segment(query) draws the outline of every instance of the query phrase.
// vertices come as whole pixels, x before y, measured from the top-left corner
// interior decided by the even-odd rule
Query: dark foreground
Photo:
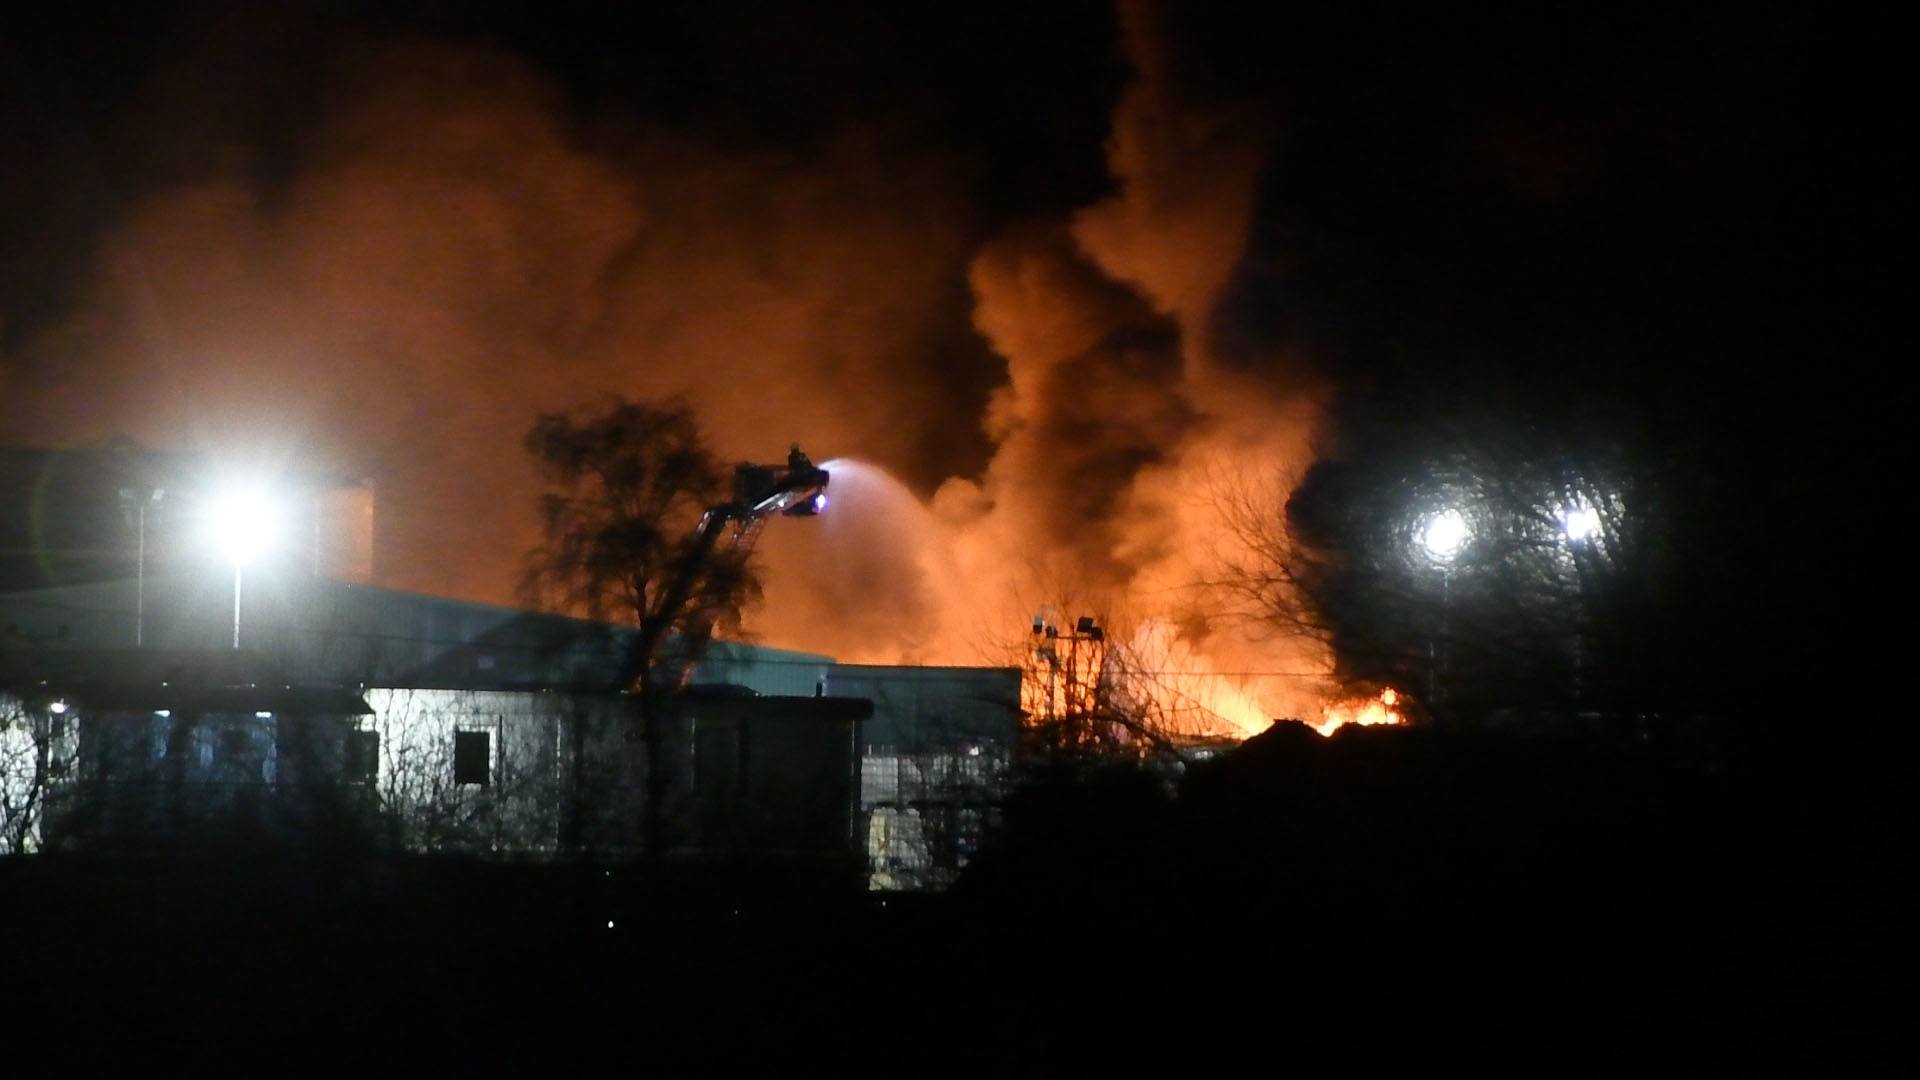
[[[486,1070],[587,1067],[669,1076],[746,1070],[921,1075],[985,1070],[1016,1075],[1373,1071],[1387,1066],[1555,1075],[1633,1071],[1850,1075],[1895,1070],[1904,1057],[1890,1025],[1893,923],[1910,909],[1894,890],[1904,852],[1892,789],[1832,756],[1769,754],[1709,762],[1569,741],[1411,739],[1364,732],[1323,745],[1287,735],[1255,743],[1226,763],[1189,772],[1177,800],[1155,781],[1124,769],[1053,775],[1009,804],[1009,832],[951,896],[882,898],[797,873],[498,865],[413,857],[214,850],[110,861],[51,855],[0,864],[0,975],[10,1047],[60,1061],[181,1062],[223,1073],[330,1065],[379,1070],[414,1063]]]

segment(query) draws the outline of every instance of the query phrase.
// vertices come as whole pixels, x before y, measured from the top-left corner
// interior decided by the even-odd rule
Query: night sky
[[[1656,608],[1696,631],[1713,617],[1772,622],[1789,551],[1761,535],[1818,530],[1851,407],[1826,358],[1859,351],[1867,110],[1837,22],[1800,5],[1703,11],[1662,5],[1417,14],[1344,5],[1248,14],[1239,4],[703,5],[640,7],[386,4],[89,8],[5,16],[0,65],[0,387],[17,409],[10,441],[59,442],[126,433],[161,446],[273,453],[375,477],[382,490],[381,579],[401,587],[501,600],[530,537],[532,481],[517,440],[537,410],[576,407],[608,394],[690,394],[723,454],[774,458],[790,438],[893,474],[864,517],[769,547],[771,582],[759,627],[778,641],[887,658],[955,658],[953,579],[979,583],[997,559],[1076,568],[1079,588],[1153,593],[1173,585],[1218,532],[1174,497],[1220,460],[1284,476],[1301,522],[1338,547],[1342,483],[1441,458],[1462,423],[1581,431],[1575,451],[1688,461],[1688,514],[1710,523],[1673,541],[1680,564]],[[444,522],[504,514],[509,542],[444,558]],[[986,590],[1031,597],[1041,573]],[[1711,660],[1717,676],[1737,669],[1746,642]],[[1246,667],[1245,652],[1213,641],[1216,659]]]

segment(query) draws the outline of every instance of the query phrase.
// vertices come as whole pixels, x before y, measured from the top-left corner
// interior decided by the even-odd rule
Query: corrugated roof
[[[824,690],[830,696],[864,698],[874,702],[874,718],[863,728],[862,740],[873,749],[912,749],[934,744],[970,741],[1009,743],[1017,734],[1020,721],[1020,670],[1013,668],[892,666],[884,665],[835,665],[827,672]]]
[[[68,700],[84,708],[110,710],[172,710],[214,712],[271,712],[301,715],[358,715],[371,711],[355,689],[337,686],[304,686],[294,684],[270,657],[251,650],[13,649],[0,651],[0,690],[20,697]]]
[[[634,630],[625,626],[345,582],[299,573],[257,573],[244,579],[240,640],[245,648],[272,657],[286,681],[449,688],[610,688],[618,681]],[[135,636],[136,582],[123,580],[0,594],[0,645],[52,649],[132,646]],[[145,582],[144,639],[150,650],[218,650],[230,647],[233,631],[231,571],[211,566],[205,573],[149,576]],[[830,657],[739,642],[717,642],[693,678],[700,682],[737,682],[766,694],[812,695]]]

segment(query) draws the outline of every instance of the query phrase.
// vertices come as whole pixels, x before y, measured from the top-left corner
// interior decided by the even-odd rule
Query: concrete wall
[[[526,692],[376,688],[365,695],[373,714],[360,719],[356,728],[375,735],[376,771],[374,786],[397,843],[410,850],[552,855],[562,847],[562,819],[573,771],[564,755],[568,728],[595,713],[604,721],[619,703],[610,699],[582,701],[571,695]],[[455,768],[460,733],[485,738],[485,769],[464,779]]]
[[[52,745],[72,766],[53,776],[38,755],[47,744],[48,701],[0,698],[0,808],[13,807],[35,781],[45,786],[44,816],[18,832],[32,841],[8,847],[136,848],[239,838],[269,843],[362,843],[414,851],[535,859],[572,856],[617,860],[640,858],[651,841],[660,857],[699,861],[798,861],[856,869],[857,731],[867,704],[814,698],[758,697],[675,703],[663,708],[648,739],[637,701],[621,694],[382,688],[365,692],[366,715],[284,705],[292,691],[254,688],[259,700],[233,705],[235,691],[206,692],[190,707],[170,697],[171,708],[128,707],[123,690],[62,697],[61,735]]]
[[[874,890],[939,890],[951,885],[998,821],[998,806],[1007,789],[1020,722],[1020,671],[1010,668],[933,668],[904,666],[836,665],[827,674],[825,688],[830,695],[862,698],[873,702],[874,718],[862,727],[860,806],[869,885]]]
[[[140,849],[157,845],[242,839],[265,842],[294,833],[343,835],[373,828],[373,806],[336,785],[334,776],[318,783],[319,770],[300,758],[300,749],[312,740],[290,738],[293,728],[326,729],[336,746],[353,721],[345,714],[288,716],[265,709],[197,708],[191,709],[95,708],[76,702],[65,717],[65,742],[55,745],[66,754],[66,765],[49,789],[42,834],[46,847]]]

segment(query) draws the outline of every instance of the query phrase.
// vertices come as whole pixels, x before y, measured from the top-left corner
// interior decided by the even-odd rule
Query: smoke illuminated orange
[[[385,587],[511,605],[527,554],[540,543],[539,483],[519,439],[537,415],[604,400],[688,397],[722,458],[770,460],[792,439],[832,458],[834,508],[808,527],[781,529],[759,548],[767,588],[742,625],[763,643],[865,663],[1005,664],[1001,633],[1021,630],[1035,596],[1081,595],[1168,606],[1237,543],[1231,521],[1209,492],[1215,467],[1246,463],[1294,477],[1313,459],[1314,384],[1285,357],[1214,357],[1215,311],[1242,265],[1263,170],[1264,135],[1221,125],[1212,105],[1173,86],[1153,19],[1122,20],[1133,77],[1112,118],[1107,194],[1076,212],[983,234],[983,215],[943,154],[885,150],[863,129],[799,150],[742,150],[732,138],[649,130],[616,156],[581,147],[562,93],[529,65],[499,53],[425,41],[394,48],[327,94],[313,150],[265,201],[243,170],[152,193],[101,239],[80,301],[45,338],[60,364],[0,365],[14,439],[58,443],[101,429],[162,447],[281,457],[369,481],[364,576]],[[1174,737],[1250,737],[1281,716],[1316,716],[1327,657],[1316,647],[1234,636],[1166,617],[1123,635],[1125,674],[1089,697],[1137,712]],[[452,521],[487,523],[468,543],[446,543]],[[310,392],[315,369],[327,370],[326,393]],[[1258,505],[1283,508],[1285,485]],[[1073,712],[1060,700],[1035,715]]]

